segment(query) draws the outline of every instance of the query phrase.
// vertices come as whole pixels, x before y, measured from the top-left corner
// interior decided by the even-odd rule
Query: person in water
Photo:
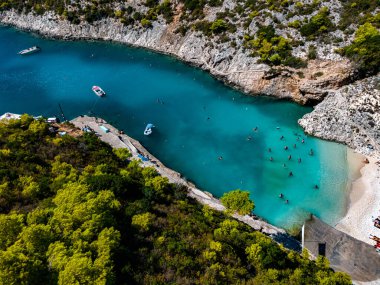
[[[252,130],[257,131],[258,129],[258,127],[257,126]]]
[[[280,138],[280,140],[283,140],[284,138],[283,134]]]
[[[296,148],[296,144],[294,144],[293,147]]]
[[[314,189],[319,189],[319,186],[316,184],[314,187]]]
[[[279,198],[283,198],[283,194],[281,192],[279,195]]]
[[[288,157],[288,160],[291,160],[292,156],[290,154]]]
[[[218,159],[221,160],[224,158],[221,156],[219,156]]]
[[[288,199],[284,202],[287,204],[289,203]]]
[[[271,148],[268,148],[268,152],[271,152]]]
[[[301,158],[298,158],[298,163],[301,163]]]
[[[289,172],[289,177],[292,177],[293,175],[292,171]]]
[[[313,153],[313,149],[310,149],[309,155],[313,156],[314,152]]]
[[[288,146],[286,146],[285,145],[284,150],[288,150]]]
[[[273,157],[271,156],[269,160],[272,161],[273,161]]]
[[[304,143],[305,141],[303,138],[301,142]]]

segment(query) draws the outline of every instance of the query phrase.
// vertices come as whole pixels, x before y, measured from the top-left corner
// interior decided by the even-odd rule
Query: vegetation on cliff
[[[131,29],[152,29],[156,24],[165,25],[172,25],[173,31],[184,36],[190,32],[199,31],[208,41],[207,45],[212,48],[222,44],[224,50],[227,44],[236,49],[242,48],[259,61],[272,66],[283,65],[298,68],[306,66],[308,59],[329,58],[341,59],[340,55],[348,57],[356,62],[360,61],[359,66],[361,70],[365,69],[365,74],[375,73],[378,69],[362,65],[363,62],[371,62],[379,57],[371,53],[373,48],[367,47],[366,60],[361,56],[357,57],[358,52],[350,49],[354,35],[360,25],[370,24],[378,30],[380,23],[380,14],[378,8],[380,4],[380,0],[312,0],[308,1],[286,0],[183,0],[176,1],[170,0],[113,1],[107,0],[86,0],[82,1],[44,0],[0,0],[0,11],[13,9],[21,13],[27,13],[31,12],[40,15],[52,11],[61,18],[76,24],[83,22],[93,23],[106,18],[113,18]],[[273,29],[274,33],[270,33],[263,37],[262,33],[263,29]],[[339,55],[334,50],[344,50]],[[313,54],[307,51],[313,46]],[[373,46],[372,42],[367,44]]]
[[[332,272],[326,259],[319,257],[315,262],[308,259],[306,252],[302,255],[286,250],[275,243],[268,237],[229,217],[197,203],[186,195],[186,190],[179,186],[170,184],[152,168],[141,168],[138,161],[128,161],[129,154],[124,150],[113,150],[94,135],[86,133],[75,138],[68,135],[57,136],[45,122],[23,115],[21,120],[0,121],[0,284],[351,284],[350,279],[346,274]]]

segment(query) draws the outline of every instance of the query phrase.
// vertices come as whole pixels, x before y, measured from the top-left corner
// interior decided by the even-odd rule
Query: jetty
[[[188,190],[188,195],[199,202],[219,211],[224,211],[225,208],[220,201],[207,192],[200,190],[192,183],[183,178],[181,174],[167,167],[145,149],[140,142],[127,135],[108,123],[104,119],[84,115],[76,118],[71,121],[76,127],[82,130],[91,128],[100,139],[114,148],[127,148],[132,155],[132,159],[141,160],[140,166],[145,167],[154,167],[160,175],[168,178],[169,182],[176,184],[185,186]],[[274,226],[254,216],[248,215],[241,215],[236,214],[231,215],[238,220],[243,222],[255,229],[271,236],[274,240],[282,243],[287,246],[297,250],[300,249],[300,244],[291,237],[287,235],[285,230]]]

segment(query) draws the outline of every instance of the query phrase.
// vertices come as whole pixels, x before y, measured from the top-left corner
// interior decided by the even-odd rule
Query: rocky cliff
[[[172,55],[184,61],[208,71],[229,85],[251,94],[264,94],[285,99],[290,99],[302,104],[314,103],[322,100],[327,93],[325,90],[338,88],[349,82],[352,71],[349,61],[336,55],[333,61],[327,57],[309,61],[307,68],[296,69],[288,67],[272,68],[268,64],[258,63],[258,58],[252,57],[242,46],[232,47],[229,43],[215,42],[198,31],[189,30],[184,36],[175,32],[179,25],[178,21],[167,24],[163,21],[157,21],[153,23],[151,28],[131,27],[126,26],[116,19],[108,18],[93,23],[83,22],[75,25],[49,11],[43,15],[37,15],[33,13],[21,14],[14,11],[0,12],[0,23],[12,25],[25,30],[37,32],[45,36],[72,40],[76,39],[97,40],[108,40],[146,48]]]
[[[14,10],[0,12],[0,22],[30,31],[34,31],[46,36],[72,40],[78,39],[95,40],[108,40],[146,48],[174,56],[186,62],[204,69],[228,84],[253,95],[262,94],[293,100],[302,104],[315,104],[322,101],[327,96],[325,100],[317,106],[313,112],[303,117],[299,122],[306,132],[315,136],[344,143],[364,154],[370,155],[379,154],[379,77],[375,76],[350,85],[353,69],[349,61],[336,54],[334,50],[352,42],[352,36],[348,35],[343,36],[341,31],[330,32],[331,37],[341,36],[345,41],[325,45],[315,41],[306,41],[303,46],[294,47],[291,54],[306,59],[306,47],[315,46],[316,59],[309,60],[306,68],[296,69],[284,66],[271,66],[262,63],[245,47],[243,34],[247,31],[253,33],[258,30],[252,23],[259,25],[266,22],[273,23],[273,18],[260,17],[252,22],[246,30],[237,24],[237,29],[226,42],[215,36],[210,37],[195,29],[190,29],[183,33],[177,32],[181,25],[181,12],[176,13],[170,24],[159,18],[151,23],[149,28],[138,25],[126,26],[117,18],[108,17],[91,23],[84,21],[75,24],[51,11],[39,16],[33,12],[19,13]],[[216,16],[216,11],[227,11],[238,2],[228,0],[224,2],[222,7],[205,9],[205,19],[212,21]],[[277,31],[281,36],[286,34],[295,40],[302,40],[299,31],[284,28]],[[332,4],[340,2],[333,0],[328,3],[336,23],[340,19]],[[298,19],[306,21],[306,17],[297,15],[285,20],[290,26],[291,20]],[[138,9],[141,1],[132,1]],[[283,17],[276,12],[274,19]],[[267,9],[264,13],[269,13]]]
[[[304,128],[306,133],[325,139],[344,143],[363,154],[380,159],[380,74],[343,87],[335,91],[330,91],[324,101],[315,107],[314,111],[305,115],[298,123]]]

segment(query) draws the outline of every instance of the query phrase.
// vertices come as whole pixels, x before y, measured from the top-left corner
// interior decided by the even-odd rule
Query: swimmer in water
[[[287,200],[284,202],[287,204],[290,202]]]
[[[285,145],[284,150],[288,150],[288,146],[286,146]]]
[[[218,159],[221,160],[224,158],[221,156],[219,156]]]
[[[304,143],[305,141],[303,138],[301,142]]]
[[[291,170],[289,173],[289,177],[293,176],[293,174]]]
[[[279,198],[283,198],[283,194],[281,192],[279,195]]]
[[[288,157],[288,160],[291,160],[292,156],[290,154]]]
[[[280,140],[283,140],[284,138],[283,134],[280,138]]]

